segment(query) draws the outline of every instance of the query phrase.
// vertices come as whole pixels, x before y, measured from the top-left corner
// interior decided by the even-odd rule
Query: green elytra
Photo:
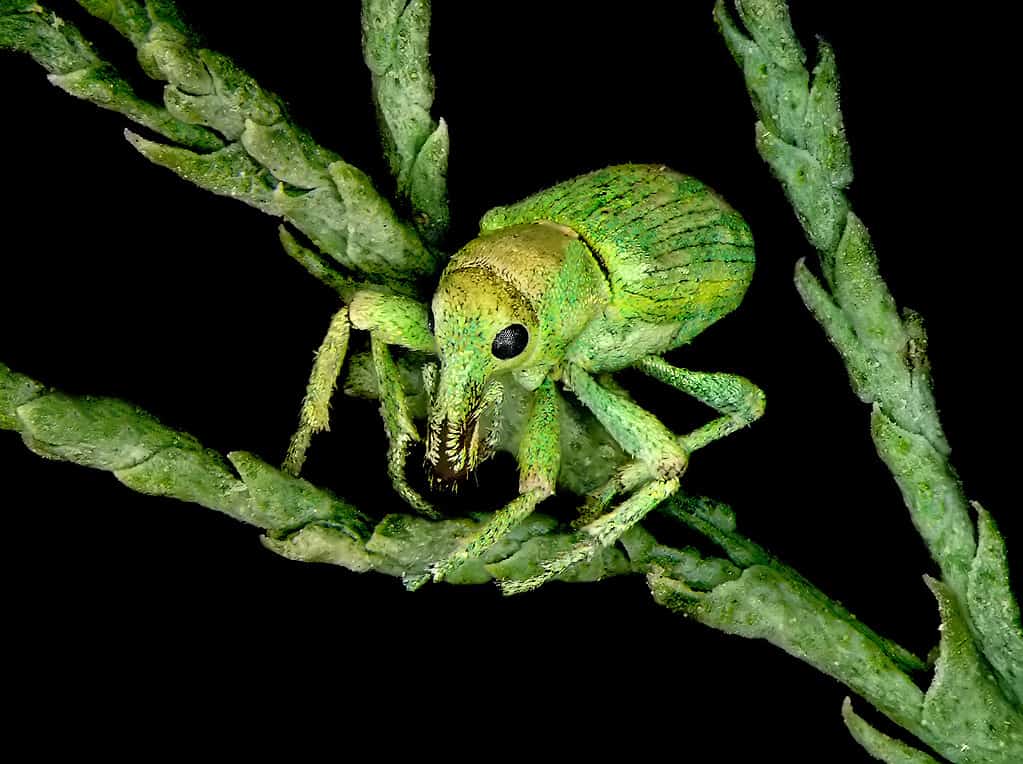
[[[752,238],[742,218],[704,184],[659,165],[620,165],[575,178],[512,205],[491,210],[482,219],[480,235],[457,252],[446,266],[432,300],[433,332],[426,307],[407,297],[360,290],[352,298],[347,316],[353,327],[369,331],[385,421],[391,438],[390,474],[400,495],[426,515],[436,512],[406,481],[403,466],[412,443],[420,439],[403,398],[396,367],[387,350],[389,343],[437,354],[440,364],[425,367],[426,386],[430,396],[426,457],[440,483],[463,477],[489,455],[496,439],[492,424],[506,384],[516,384],[531,393],[530,410],[518,451],[519,493],[453,555],[433,566],[434,580],[487,550],[555,491],[561,457],[558,388],[563,387],[590,410],[633,460],[589,496],[580,520],[579,544],[550,561],[534,578],[504,584],[509,593],[533,588],[613,542],[677,489],[691,451],[749,424],[764,412],[763,392],[740,376],[689,371],[669,365],[660,355],[685,343],[740,304],[754,268]],[[616,389],[604,376],[629,367],[635,368],[713,407],[721,416],[692,433],[679,437]],[[299,433],[289,462],[299,464],[308,438]],[[616,497],[626,498],[608,511]]]

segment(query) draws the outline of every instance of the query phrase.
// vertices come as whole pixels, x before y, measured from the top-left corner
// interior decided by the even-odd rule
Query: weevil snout
[[[445,387],[445,375],[442,369],[438,394],[433,400],[429,418],[426,458],[433,470],[434,476],[442,486],[452,486],[465,479],[471,471],[492,455],[499,435],[498,424],[503,388],[499,381],[480,386],[453,383],[450,379],[456,372],[449,372],[449,381]]]

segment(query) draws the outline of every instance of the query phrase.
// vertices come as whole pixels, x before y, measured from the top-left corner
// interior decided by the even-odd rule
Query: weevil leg
[[[438,581],[460,565],[483,554],[531,513],[541,501],[554,493],[560,464],[560,431],[558,394],[553,381],[547,378],[533,394],[531,409],[519,448],[518,457],[520,471],[519,496],[497,512],[456,552],[435,564],[432,570],[434,580]]]
[[[429,315],[426,305],[410,298],[366,290],[354,294],[350,307],[351,322],[354,327],[370,333],[373,364],[377,381],[382,414],[389,440],[388,471],[393,486],[406,502],[424,516],[436,519],[441,516],[436,509],[408,483],[405,467],[412,445],[420,440],[409,411],[399,372],[388,346],[397,345],[424,352],[435,352],[434,340],[429,328]]]
[[[413,444],[420,440],[408,409],[407,400],[401,385],[400,373],[386,342],[374,332],[371,336],[371,353],[377,379],[381,410],[390,443],[387,457],[388,471],[393,486],[400,496],[419,513],[432,519],[440,519],[440,513],[408,483],[405,471],[408,456]]]
[[[679,480],[658,470],[658,461],[636,449],[634,444],[646,434],[652,447],[663,440],[666,429],[651,415],[599,385],[580,369],[569,366],[566,382],[622,446],[636,458],[617,472],[608,483],[590,494],[584,509],[583,540],[567,551],[543,564],[543,573],[527,580],[502,582],[502,589],[509,594],[527,591],[558,575],[572,565],[588,559],[600,549],[610,545],[660,503],[678,490]],[[746,426],[763,415],[766,399],[760,389],[744,378],[732,374],[696,372],[672,366],[659,357],[650,356],[634,365],[641,371],[705,403],[722,415],[694,431],[679,437],[668,434],[687,455]],[[628,494],[627,498],[609,512],[604,512],[620,494]]]
[[[634,364],[634,368],[694,398],[717,411],[721,416],[693,432],[679,437],[680,444],[690,453],[739,430],[760,418],[765,411],[765,396],[761,389],[743,377],[734,374],[699,372],[673,366],[657,356],[649,356]],[[587,524],[606,511],[618,495],[629,493],[655,477],[643,462],[635,461],[621,467],[609,481],[588,495],[583,511],[576,523],[577,527]]]
[[[578,516],[570,524],[575,528],[581,528],[606,512],[611,505],[618,496],[629,493],[652,479],[652,472],[646,464],[637,460],[633,460],[619,467],[605,483],[587,494]]]
[[[766,399],[762,390],[745,378],[734,374],[693,371],[673,366],[658,356],[647,356],[633,366],[648,375],[689,395],[719,412],[722,416],[683,437],[686,450],[692,452],[739,430],[760,418],[764,414]]]
[[[578,365],[569,364],[564,371],[564,383],[590,411],[626,452],[646,466],[653,477],[659,479],[668,479],[680,476],[688,463],[688,452],[676,436],[652,414],[622,394],[600,384]]]
[[[307,451],[311,442],[312,435],[318,432],[329,430],[329,406],[346,356],[351,326],[348,306],[343,306],[332,318],[325,337],[316,353],[305,396],[301,407],[298,427],[290,442],[282,468],[293,475],[298,475],[305,461]]]
[[[505,594],[524,592],[537,587],[573,565],[589,558],[601,548],[615,542],[618,537],[679,488],[680,478],[688,463],[688,454],[677,438],[654,416],[624,396],[601,385],[577,365],[571,364],[565,370],[564,383],[594,415],[623,448],[645,467],[648,477],[646,483],[612,511],[582,528],[583,540],[565,552],[545,562],[541,574],[524,580],[499,582]]]
[[[408,297],[364,289],[353,294],[350,306],[350,319],[353,327],[370,333],[388,345],[395,345],[422,352],[436,354],[436,347],[429,323],[429,309],[425,304]]]

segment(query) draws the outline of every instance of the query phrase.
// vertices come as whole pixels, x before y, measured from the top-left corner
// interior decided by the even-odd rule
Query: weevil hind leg
[[[747,379],[738,375],[716,372],[698,372],[674,366],[658,356],[648,356],[635,363],[633,367],[718,411],[721,416],[683,437],[685,449],[691,452],[740,430],[760,418],[765,411],[766,399],[762,390]]]
[[[692,432],[678,438],[679,442],[689,454],[714,441],[730,435],[755,421],[763,415],[765,408],[765,397],[760,388],[741,376],[725,373],[699,372],[673,366],[657,356],[648,356],[635,363],[633,367],[718,411],[721,416]],[[608,509],[617,496],[629,493],[654,477],[644,463],[637,460],[622,466],[605,484],[588,494],[583,510],[575,525],[579,527],[592,521]]]

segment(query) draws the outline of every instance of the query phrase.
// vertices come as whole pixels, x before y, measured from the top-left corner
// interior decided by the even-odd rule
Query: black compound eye
[[[492,352],[495,357],[502,360],[511,359],[521,354],[528,344],[529,336],[527,328],[520,324],[512,324],[500,331],[496,336],[492,344]]]

